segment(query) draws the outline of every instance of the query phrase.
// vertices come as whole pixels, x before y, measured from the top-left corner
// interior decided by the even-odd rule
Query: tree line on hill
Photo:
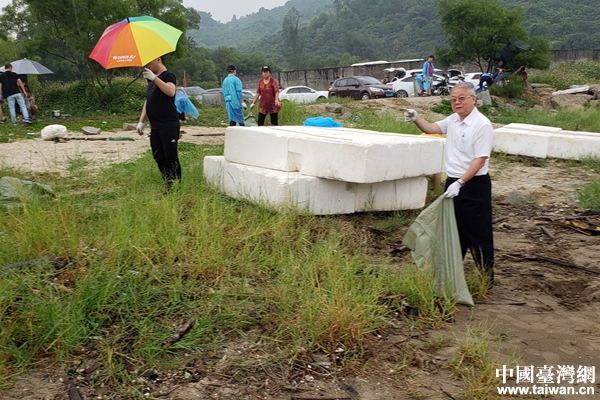
[[[176,52],[167,56],[167,63],[181,80],[184,70],[189,85],[199,85],[207,88],[218,86],[226,73],[226,64],[236,64],[239,74],[256,74],[262,65],[270,65],[273,71],[345,66],[362,61],[422,58],[435,52],[441,62],[455,63],[470,58],[484,69],[489,68],[489,60],[508,43],[524,57],[525,64],[542,66],[547,62],[539,55],[546,49],[579,49],[600,48],[600,41],[595,0],[548,0],[533,2],[526,0],[332,0],[290,0],[283,6],[270,10],[262,9],[248,16],[234,18],[225,24],[214,21],[210,14],[184,7],[179,0],[146,0],[142,3],[131,0],[82,0],[65,7],[62,0],[14,0],[0,15],[0,22],[6,29],[0,43],[0,51],[8,58],[35,58],[56,72],[49,79],[65,81],[85,79],[105,102],[117,95],[111,91],[111,79],[116,76],[138,77],[139,70],[105,71],[87,57],[106,26],[130,15],[153,15],[186,32],[187,36],[180,39]],[[479,45],[475,52],[457,48],[457,37],[451,28],[459,21],[443,20],[443,9],[462,7],[480,10],[469,17],[469,26],[480,28],[492,25],[495,31],[486,28],[484,36],[474,30],[469,32],[470,38]],[[512,19],[505,24],[494,12],[486,11],[485,4],[492,4]]]

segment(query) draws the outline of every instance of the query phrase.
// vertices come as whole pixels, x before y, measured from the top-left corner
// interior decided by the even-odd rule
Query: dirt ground
[[[353,374],[334,377],[330,371],[332,356],[316,355],[294,365],[277,368],[265,361],[273,350],[260,345],[260,338],[251,335],[213,353],[190,353],[177,372],[135,371],[137,387],[148,398],[173,399],[222,399],[322,400],[464,399],[464,383],[452,374],[448,367],[461,339],[470,331],[486,331],[489,336],[491,357],[498,357],[499,367],[511,357],[517,357],[517,364],[536,368],[566,366],[599,368],[600,328],[600,237],[583,225],[575,227],[565,221],[584,222],[600,226],[600,217],[597,212],[578,208],[574,192],[595,176],[588,171],[558,162],[526,159],[516,164],[492,158],[490,163],[494,198],[494,234],[497,264],[495,285],[474,308],[459,306],[454,319],[442,328],[423,332],[409,330],[399,318],[386,330],[372,336],[366,354],[367,362]],[[148,141],[132,132],[119,132],[118,136],[132,136],[136,141],[111,142],[69,141],[65,143],[44,142],[39,138],[0,145],[0,166],[28,168],[34,171],[61,170],[69,158],[86,157],[99,166],[109,162],[119,162],[138,155],[149,148]],[[2,399],[118,399],[133,398],[112,392],[110,388],[89,386],[99,366],[83,356],[83,360],[60,366],[38,366],[26,374],[15,377],[13,387],[0,392]],[[224,129],[186,128],[182,140],[197,143],[222,143]],[[415,98],[411,104],[399,99],[393,101],[371,101],[370,106],[390,109],[409,104],[416,108],[430,106]],[[391,249],[376,246],[382,238],[372,233],[373,250],[387,256]],[[547,397],[559,399],[590,398],[595,396],[556,395]],[[598,392],[600,387],[595,380],[591,384],[577,386],[591,386]],[[407,254],[402,252],[398,257],[399,264]]]

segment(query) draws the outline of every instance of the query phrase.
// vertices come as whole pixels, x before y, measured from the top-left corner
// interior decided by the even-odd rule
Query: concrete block
[[[297,171],[304,175],[356,183],[372,183],[428,175],[442,172],[445,140],[404,134],[385,133],[365,130],[342,128],[322,128],[298,126],[283,126],[281,127],[227,127],[225,139],[225,157],[227,161],[283,171]]]
[[[208,182],[216,186],[229,196],[240,199],[245,199],[281,211],[296,209],[300,212],[318,215],[339,214],[347,214],[359,211],[380,210],[418,209],[424,207],[427,190],[427,182],[425,177],[414,178],[368,184],[351,183],[308,176],[295,172],[281,171],[228,162],[224,157],[212,156],[204,159],[204,174]]]

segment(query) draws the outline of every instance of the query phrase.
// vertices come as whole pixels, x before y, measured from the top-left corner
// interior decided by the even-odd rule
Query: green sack
[[[34,196],[49,195],[54,196],[54,189],[49,185],[42,184],[7,176],[5,176],[0,179],[0,205],[3,205],[8,208],[13,208],[21,206],[25,202],[31,200]]]
[[[435,282],[434,287],[436,293],[453,299],[457,302],[473,306],[474,304],[465,280],[460,242],[455,217],[453,200],[446,198],[442,195],[437,199],[418,216],[412,224],[405,236],[402,244],[411,249],[413,258],[418,268],[422,271],[429,271],[433,268]]]

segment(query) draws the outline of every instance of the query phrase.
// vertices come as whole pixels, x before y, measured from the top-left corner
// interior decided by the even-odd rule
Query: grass
[[[460,378],[464,384],[463,395],[465,399],[472,400],[487,400],[500,399],[496,388],[499,386],[500,380],[496,375],[496,369],[501,368],[501,364],[511,368],[511,365],[516,364],[516,359],[512,357],[505,361],[500,361],[497,353],[490,352],[490,348],[493,343],[499,346],[500,341],[494,339],[491,334],[489,329],[480,324],[468,327],[462,338],[457,340],[458,344],[458,350],[454,355],[450,364],[450,369],[452,374]]]
[[[2,273],[0,288],[0,376],[6,377],[43,359],[60,361],[76,357],[76,348],[94,352],[104,371],[97,384],[132,385],[127,365],[169,367],[185,351],[199,350],[254,331],[281,349],[280,358],[290,357],[296,347],[333,352],[336,348],[355,349],[347,354],[359,354],[369,333],[385,328],[390,311],[380,299],[388,294],[402,294],[411,305],[419,309],[419,320],[426,326],[439,326],[453,311],[453,302],[440,303],[434,299],[431,282],[411,268],[382,260],[375,264],[366,257],[366,240],[360,232],[349,233],[338,218],[279,213],[225,196],[207,185],[202,176],[203,156],[222,154],[222,146],[181,145],[180,152],[185,171],[182,183],[168,195],[162,195],[162,183],[150,154],[136,161],[113,166],[99,172],[89,172],[78,159],[68,161],[76,180],[47,176],[42,180],[55,188],[56,198],[38,198],[17,209],[0,211],[0,266],[52,254],[65,262],[64,266],[44,264]],[[194,328],[166,350],[159,345],[192,315],[197,319]]]

